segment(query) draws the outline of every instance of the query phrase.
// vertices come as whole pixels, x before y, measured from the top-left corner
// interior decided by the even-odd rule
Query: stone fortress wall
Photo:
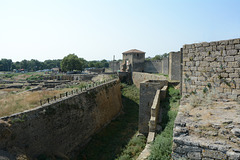
[[[206,42],[194,44],[184,45],[183,48],[183,59],[182,82],[182,91],[183,95],[185,95],[194,92],[202,91],[209,86],[215,89],[220,96],[220,98],[229,99],[235,99],[240,98],[240,39],[232,39],[234,40],[229,40],[213,42],[208,43]]]
[[[182,94],[183,98],[179,107],[179,111],[175,121],[173,133],[173,148],[172,159],[203,159],[216,160],[220,159],[233,160],[240,160],[240,104],[239,106],[240,99],[240,39],[232,39],[223,41],[207,42],[184,45],[182,51],[183,55],[182,78]],[[193,101],[200,97],[201,94],[206,96],[199,103],[194,108],[191,101]],[[211,91],[213,92],[213,99],[210,103],[201,105],[201,102],[209,98]]]
[[[178,52],[170,52],[169,55],[169,64],[170,64],[168,68],[168,72],[170,73],[168,73],[170,81],[171,80],[180,80],[181,78],[181,70],[182,54],[181,55],[180,51]]]
[[[144,64],[144,70],[145,72],[154,73],[162,73],[162,61],[145,61]]]
[[[2,117],[0,120],[0,130],[1,128],[0,137],[0,150],[6,150],[11,153],[18,151],[22,151],[31,157],[36,157],[40,154],[53,154],[57,155],[61,152],[61,155],[67,155],[74,149],[79,146],[82,146],[87,143],[91,136],[97,132],[119,114],[122,108],[120,85],[119,80],[114,80],[94,87],[58,100],[30,110],[19,113],[6,117]]]
[[[159,61],[146,61],[144,55],[145,54],[126,54],[126,52],[123,53],[123,63],[127,58],[131,64],[132,63],[133,63],[132,70],[129,72],[135,72],[154,73],[158,73],[162,74],[169,75],[169,79],[172,80],[180,81],[181,79],[181,71],[180,73],[181,65],[182,55],[180,51],[178,52],[171,52],[169,53],[169,57],[166,58],[166,57]],[[121,70],[121,63],[120,63],[117,61],[111,61],[110,64],[110,69],[113,71],[117,72],[116,68],[120,68]]]
[[[152,74],[148,73],[136,72],[132,72],[132,79],[134,86],[135,84],[137,88],[140,88],[140,83],[147,80],[167,80],[167,78],[165,76],[161,75]]]

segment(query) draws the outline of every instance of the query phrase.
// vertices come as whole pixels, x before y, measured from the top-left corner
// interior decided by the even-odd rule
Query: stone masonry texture
[[[169,75],[167,74],[169,74],[168,70],[169,72],[169,61],[168,57],[164,57],[166,58],[163,58],[162,63],[162,72],[161,73]]]
[[[181,75],[181,58],[182,60],[181,52],[170,52],[169,55],[169,79],[172,80],[176,80],[180,81]]]
[[[34,109],[6,117],[0,118],[0,150],[12,151],[17,150],[23,151],[29,156],[34,158],[41,154],[51,154],[62,153],[63,155],[67,155],[77,146],[83,146],[93,134],[97,132],[120,113],[122,106],[120,86],[120,83],[117,79],[72,96],[67,97],[52,103],[44,105]]]
[[[146,135],[147,135],[149,131],[149,127],[148,125],[151,115],[151,106],[153,105],[153,101],[157,90],[162,88],[165,86],[167,86],[168,82],[167,80],[147,80],[140,83],[140,96],[139,115],[139,133]]]
[[[183,48],[183,53],[182,88],[182,94],[184,95],[189,94],[196,91],[197,92],[203,91],[205,88],[209,88],[208,86],[216,90],[221,99],[230,99],[235,100],[240,98],[240,39],[233,39],[229,40],[220,41],[212,42],[205,42],[201,43],[184,45]]]

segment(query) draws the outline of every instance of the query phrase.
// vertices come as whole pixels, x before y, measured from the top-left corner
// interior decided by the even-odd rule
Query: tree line
[[[23,69],[26,71],[36,71],[45,69],[60,68],[63,70],[61,71],[70,71],[77,70],[81,71],[85,69],[86,68],[101,68],[105,67],[105,68],[109,67],[109,64],[107,60],[95,61],[88,61],[82,58],[78,58],[78,56],[74,54],[69,54],[69,55],[65,57],[62,59],[50,60],[46,60],[42,62],[35,59],[27,60],[25,60],[14,62],[10,59],[8,59],[2,58],[0,61],[0,71],[13,71],[14,69],[18,70]]]
[[[160,54],[156,55],[155,56],[151,58],[152,57],[147,57],[146,60],[149,61],[159,61],[166,57],[170,56],[169,55],[168,53],[165,53],[161,55]]]

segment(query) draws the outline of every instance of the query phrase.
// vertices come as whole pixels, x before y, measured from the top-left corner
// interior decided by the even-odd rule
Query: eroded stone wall
[[[109,69],[110,69],[114,72],[116,72],[120,70],[120,66],[122,62],[120,61],[110,61],[109,64]]]
[[[166,80],[153,80],[149,79],[140,83],[140,96],[139,115],[139,133],[146,135],[148,134],[149,130],[149,123],[151,115],[151,108],[153,104],[153,101],[155,97],[157,90],[161,90],[163,87],[168,85],[168,81]],[[160,94],[159,97],[161,97]]]
[[[44,105],[40,107],[10,116],[1,118],[0,123],[0,150],[6,150],[10,152],[22,151],[31,157],[36,157],[40,154],[57,154],[66,155],[72,151],[77,146],[81,146],[87,143],[90,137],[102,128],[120,113],[122,106],[120,86],[120,83],[117,79],[75,95],[70,96],[49,104]]]
[[[240,98],[240,39],[233,39],[231,40],[220,41],[214,42],[207,42],[185,45],[184,44],[183,51],[183,65],[182,80],[183,84],[182,87],[182,91],[183,95],[189,94],[196,91],[197,92],[205,90],[209,88],[214,88],[221,99],[235,99]]]

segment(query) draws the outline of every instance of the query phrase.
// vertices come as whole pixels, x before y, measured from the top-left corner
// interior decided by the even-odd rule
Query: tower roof
[[[139,54],[145,54],[145,52],[135,49],[133,49],[123,52],[123,54],[130,53],[139,53],[137,54],[141,53]]]

